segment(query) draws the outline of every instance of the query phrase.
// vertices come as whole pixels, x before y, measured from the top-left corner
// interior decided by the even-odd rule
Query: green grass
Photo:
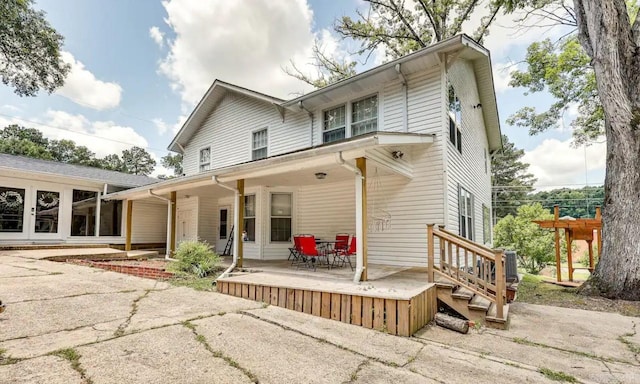
[[[193,275],[183,275],[177,276],[168,280],[169,283],[176,286],[183,286],[191,288],[198,291],[204,291],[215,292],[217,287],[213,286],[213,281],[217,278],[217,274],[201,278]]]
[[[8,355],[7,354],[7,350],[3,348],[0,348],[0,366],[5,365],[13,364],[19,362],[21,359],[14,358]]]
[[[80,361],[81,356],[75,349],[71,348],[65,348],[67,349],[62,349],[49,353],[52,355],[60,357],[70,362],[72,369],[78,372],[86,384],[91,384],[93,383],[91,379],[87,377],[86,372],[81,366]]]
[[[565,373],[551,370],[547,368],[540,368],[539,371],[542,374],[546,377],[551,380],[562,382],[574,383],[578,383],[578,380],[574,377]]]
[[[626,334],[618,337],[618,340],[627,346],[627,347],[633,354],[638,355],[640,354],[640,345],[636,344],[631,341],[626,339],[626,337],[629,337],[635,335],[632,333],[630,334]]]

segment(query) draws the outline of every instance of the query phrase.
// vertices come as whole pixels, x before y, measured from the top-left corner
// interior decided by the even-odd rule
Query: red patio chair
[[[300,246],[299,241],[300,235],[295,235],[293,236],[294,242],[294,247],[292,247],[288,248],[290,252],[288,259],[288,260],[292,260],[292,265],[300,261]]]
[[[353,265],[351,261],[351,257],[356,255],[357,251],[357,243],[355,235],[354,237],[351,237],[351,240],[349,244],[349,247],[341,252],[336,252],[336,256],[341,262],[342,260],[342,265],[349,264],[353,272],[354,268]]]
[[[334,246],[331,252],[333,255],[333,261],[332,265],[335,265],[336,261],[340,259],[340,255],[348,251],[350,235],[348,234],[340,234],[336,234]]]
[[[316,246],[315,237],[312,235],[306,235],[298,237],[299,249],[300,261],[301,262],[297,264],[299,269],[300,264],[304,264],[315,271],[317,265],[320,261],[321,257],[326,256],[319,252]]]

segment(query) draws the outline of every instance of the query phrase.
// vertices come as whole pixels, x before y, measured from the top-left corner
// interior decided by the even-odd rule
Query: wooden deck
[[[292,310],[402,336],[410,336],[434,319],[437,308],[437,294],[435,284],[426,283],[426,269],[408,269],[370,266],[370,276],[376,277],[369,281],[357,284],[349,280],[353,276],[349,268],[315,272],[292,269],[287,262],[259,262],[245,261],[249,268],[244,272],[236,273],[217,282],[218,292],[282,307]]]

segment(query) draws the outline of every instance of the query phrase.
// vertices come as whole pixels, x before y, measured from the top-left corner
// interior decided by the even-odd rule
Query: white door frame
[[[62,239],[64,230],[63,226],[67,224],[64,200],[64,188],[53,186],[54,187],[46,186],[41,187],[37,186],[31,186],[30,197],[31,195],[31,205],[27,207],[31,218],[28,230],[29,238],[35,240],[41,240]],[[53,192],[58,193],[57,220],[57,231],[53,233],[47,232],[37,232],[35,227],[37,222],[36,216],[38,201],[42,196],[39,196],[38,192]]]
[[[23,207],[22,228],[22,232],[0,232],[0,240],[23,240],[28,238],[29,234],[29,229],[31,225],[30,220],[30,215],[29,215],[31,204],[30,202],[32,198],[31,193],[31,189],[28,185],[24,185],[19,183],[13,183],[11,182],[7,183],[3,181],[0,186],[7,188],[18,189],[24,190]]]

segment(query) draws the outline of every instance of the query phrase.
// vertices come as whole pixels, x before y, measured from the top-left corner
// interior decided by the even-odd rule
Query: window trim
[[[448,127],[447,127],[449,139],[448,141],[457,149],[460,154],[462,154],[462,102],[460,98],[452,84],[447,80],[446,100],[448,121]],[[459,116],[460,114],[460,121],[457,121],[456,113],[451,109],[451,104],[449,100],[449,89],[452,89],[455,99],[457,99],[460,109]],[[455,127],[455,132],[452,132],[452,127]]]
[[[251,161],[255,161],[264,159],[269,157],[269,126],[265,126],[260,128],[255,129],[250,132],[250,155]],[[255,148],[253,147],[254,143],[254,135],[262,131],[266,131],[266,136],[267,138],[265,147]],[[254,157],[255,150],[260,150],[262,149],[266,149],[266,153],[265,157],[259,158],[258,159]]]
[[[231,210],[230,207],[225,205],[226,206],[219,206],[218,209],[218,240],[228,240],[230,235],[229,226],[230,221],[229,218],[229,214]],[[226,214],[225,229],[225,235],[224,237],[220,236],[221,232],[222,225],[221,212],[222,210],[226,210]]]
[[[353,122],[352,120],[353,104],[360,101],[376,96],[377,98],[377,113],[376,111],[377,128],[374,132],[380,131],[380,123],[383,119],[383,110],[380,108],[383,103],[382,91],[380,89],[375,92],[366,94],[366,95],[352,99],[348,99],[340,103],[335,104],[321,110],[322,122],[320,133],[320,144],[326,144],[333,143],[340,140],[328,141],[328,142],[324,140],[324,133],[343,128],[335,128],[331,130],[325,131],[325,112],[341,107],[345,107],[345,124],[344,128],[345,132],[345,136],[343,140],[362,135],[352,135],[352,130]]]
[[[458,187],[458,232],[460,236],[468,239],[474,242],[475,238],[475,198],[473,193],[459,184]],[[463,202],[463,194],[468,194],[469,201],[470,215],[469,214],[464,207],[466,208],[467,204],[466,197]],[[465,233],[463,233],[463,227],[462,225],[463,219],[464,217],[465,229]],[[464,210],[466,214],[462,214]]]
[[[204,146],[199,148],[198,153],[198,169],[199,173],[201,172],[205,172],[209,170],[211,170],[211,157],[212,153],[210,145],[208,146]],[[202,162],[201,157],[202,151],[206,149],[210,150],[209,151],[209,161],[205,163],[206,162]],[[203,170],[201,166],[207,165],[210,167],[207,169]]]
[[[269,207],[268,205],[269,213],[269,219],[268,223],[269,229],[269,244],[279,244],[290,243],[294,232],[294,193],[291,191],[270,191],[269,194]],[[274,241],[271,236],[272,222],[273,218],[290,218],[290,226],[291,232],[287,241]],[[290,216],[273,216],[271,211],[272,205],[272,195],[285,194],[290,196],[291,202],[291,212]]]
[[[245,201],[243,205],[244,210],[243,215],[243,230],[246,230],[246,226],[244,225],[244,221],[248,219],[254,219],[254,236],[257,237],[257,224],[258,204],[258,200],[257,193],[251,193],[249,194],[244,194]],[[246,198],[253,195],[254,199],[254,216],[246,216]],[[255,238],[252,240],[241,240],[245,243],[256,243],[257,240]],[[238,234],[241,236],[243,234]]]

